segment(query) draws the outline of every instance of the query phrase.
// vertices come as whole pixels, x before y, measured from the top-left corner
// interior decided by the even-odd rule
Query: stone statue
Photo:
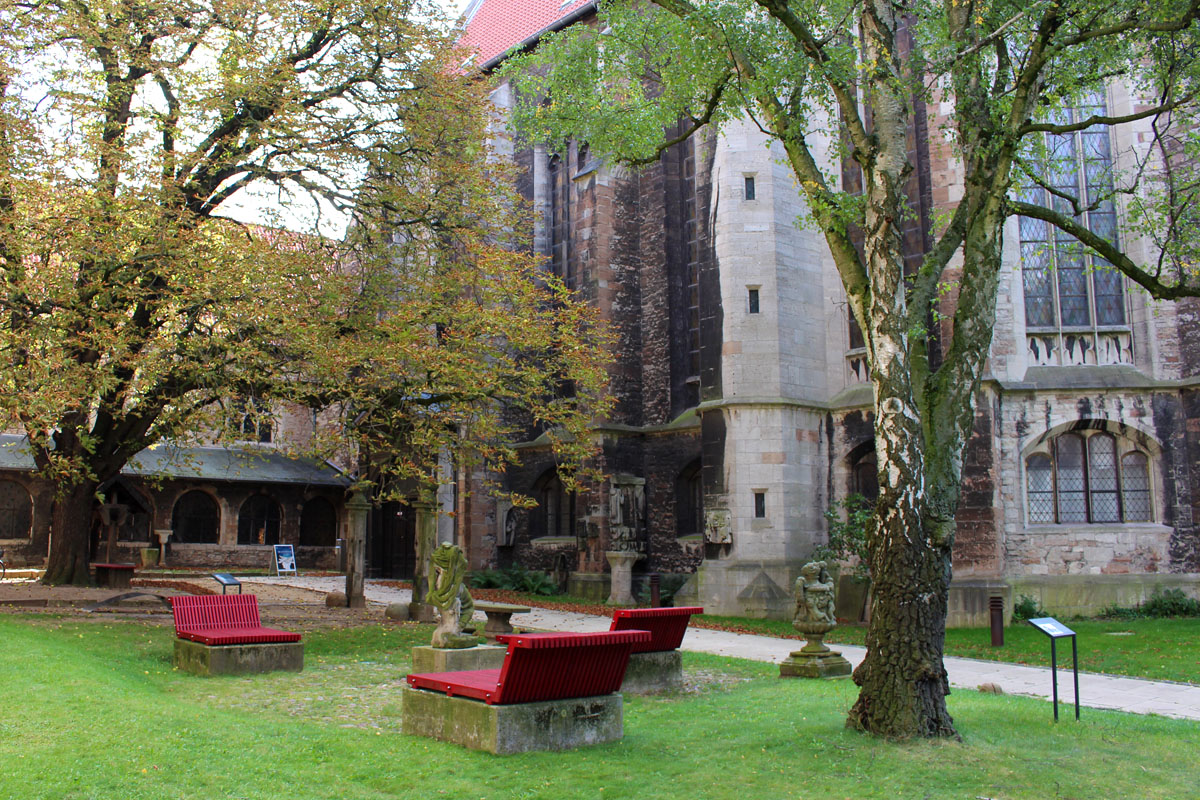
[[[795,582],[795,609],[792,626],[805,635],[807,640],[802,650],[793,652],[780,665],[780,677],[805,677],[820,678],[848,676],[851,672],[850,664],[838,652],[830,650],[823,642],[824,636],[836,626],[834,598],[834,584],[825,561],[808,562],[800,569],[800,575]]]
[[[825,561],[806,563],[801,570],[801,576],[795,581],[795,594],[796,604],[792,625],[802,632],[810,623],[836,625],[834,598],[834,585]]]
[[[454,545],[443,543],[432,553],[431,562],[434,573],[430,588],[426,596],[426,602],[438,608],[440,615],[439,623],[432,636],[432,644],[434,648],[456,649],[472,647],[477,644],[476,637],[463,634],[462,620],[471,621],[474,610],[474,604],[464,583],[467,567],[467,561],[460,548]]]
[[[643,537],[645,514],[645,494],[644,479],[624,475],[614,477],[611,484],[609,505],[610,541],[607,550],[623,552],[641,552],[644,548]]]

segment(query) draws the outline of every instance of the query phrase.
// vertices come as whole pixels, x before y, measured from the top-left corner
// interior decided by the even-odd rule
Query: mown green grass
[[[1080,670],[1184,682],[1200,683],[1200,618],[1113,620],[1073,620],[1066,623],[1077,634]],[[1026,623],[1017,623],[1005,629],[1005,645],[996,649],[990,645],[990,630],[986,628],[954,628],[946,630],[946,655],[1049,666],[1050,646],[1047,637]],[[769,620],[701,615],[701,619],[745,631],[767,635],[795,635],[795,631],[787,620]],[[865,626],[840,626],[826,637],[827,642],[864,645]],[[1069,639],[1058,642],[1059,663],[1069,665],[1071,655]]]
[[[625,737],[621,742],[564,753],[538,753],[500,758],[400,733],[399,686],[408,667],[410,646],[429,640],[428,626],[373,627],[307,633],[305,672],[201,679],[170,667],[171,632],[165,627],[120,621],[92,623],[32,616],[0,618],[0,797],[27,798],[555,798],[995,798],[1195,798],[1200,723],[1086,710],[1082,721],[1053,724],[1047,702],[958,691],[949,700],[964,741],[891,743],[845,730],[843,720],[856,692],[851,682],[780,681],[771,665],[686,653],[691,692],[626,700]]]

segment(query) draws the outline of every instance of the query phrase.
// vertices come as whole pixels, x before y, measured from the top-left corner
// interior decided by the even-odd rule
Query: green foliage
[[[1147,616],[1155,618],[1186,617],[1200,617],[1200,601],[1187,595],[1179,588],[1156,590],[1152,595],[1142,606],[1142,610]]]
[[[1170,618],[1181,617],[1200,617],[1200,601],[1187,595],[1183,590],[1177,588],[1167,589],[1158,588],[1143,604],[1133,608],[1114,605],[1106,607],[1101,613],[1101,617],[1107,619]]]
[[[435,483],[439,458],[499,473],[516,458],[511,446],[531,423],[544,428],[560,464],[577,467],[595,446],[585,431],[605,410],[605,338],[594,311],[548,275],[524,245],[523,207],[488,144],[489,86],[461,70],[453,34],[424,3],[405,0],[232,0],[228,3],[84,2],[68,4],[0,4],[0,429],[23,428],[38,470],[66,496],[47,567],[47,582],[86,581],[86,539],[94,491],[146,447],[217,432],[240,439],[249,397],[252,429],[284,407],[305,415],[316,429],[277,443],[299,455],[364,463],[362,482],[383,500],[409,494],[414,482]],[[566,379],[577,388],[569,399],[555,391]]]
[[[468,584],[474,588],[492,588],[544,596],[559,594],[559,588],[556,582],[544,572],[526,569],[517,564],[503,569],[491,569],[472,572],[468,577]]]
[[[813,555],[815,559],[831,560],[852,565],[853,574],[861,578],[870,579],[867,555],[867,544],[869,533],[874,523],[874,503],[861,494],[853,493],[841,501],[835,501],[824,514],[828,528],[828,542],[816,548]]]
[[[1014,603],[1012,616],[1015,621],[1023,621],[1047,616],[1048,612],[1044,609],[1036,599],[1026,595],[1020,595]]]

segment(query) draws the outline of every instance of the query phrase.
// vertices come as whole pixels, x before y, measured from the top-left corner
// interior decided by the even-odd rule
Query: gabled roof
[[[494,66],[508,50],[521,45],[532,44],[540,35],[559,28],[594,9],[596,4],[593,0],[473,0],[464,13],[463,32],[459,42],[475,52],[474,67],[485,69]]]

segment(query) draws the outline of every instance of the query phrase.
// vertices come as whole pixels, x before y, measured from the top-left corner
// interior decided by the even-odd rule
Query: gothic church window
[[[533,538],[544,537],[574,537],[576,532],[576,510],[577,494],[567,490],[557,473],[552,470],[538,482],[535,495],[539,505],[533,516]]]
[[[1080,430],[1061,434],[1049,440],[1044,448],[1026,457],[1026,493],[1029,524],[1092,524],[1152,521],[1152,507],[1148,456],[1129,442],[1100,430]]]
[[[1035,363],[1068,364],[1124,362],[1125,358],[1097,354],[1107,340],[1101,335],[1107,330],[1128,326],[1124,281],[1120,274],[1099,256],[1088,252],[1078,240],[1042,220],[1022,216],[1019,220],[1025,317]],[[1117,244],[1116,213],[1113,201],[1113,166],[1108,127],[1094,126],[1079,132],[1045,135],[1044,148],[1037,156],[1039,177],[1046,185],[1028,185],[1019,193],[1022,200],[1071,216],[1101,238]],[[1075,124],[1095,115],[1107,114],[1104,97],[1096,94],[1077,107],[1059,110],[1049,121],[1058,124]],[[1077,198],[1081,213],[1075,214],[1069,198]],[[1118,353],[1129,345],[1118,345]]]
[[[570,206],[570,192],[571,180],[566,157],[554,154],[549,161],[549,227],[550,269],[553,274],[562,280],[568,289],[576,289],[575,259],[570,244],[571,229]]]

